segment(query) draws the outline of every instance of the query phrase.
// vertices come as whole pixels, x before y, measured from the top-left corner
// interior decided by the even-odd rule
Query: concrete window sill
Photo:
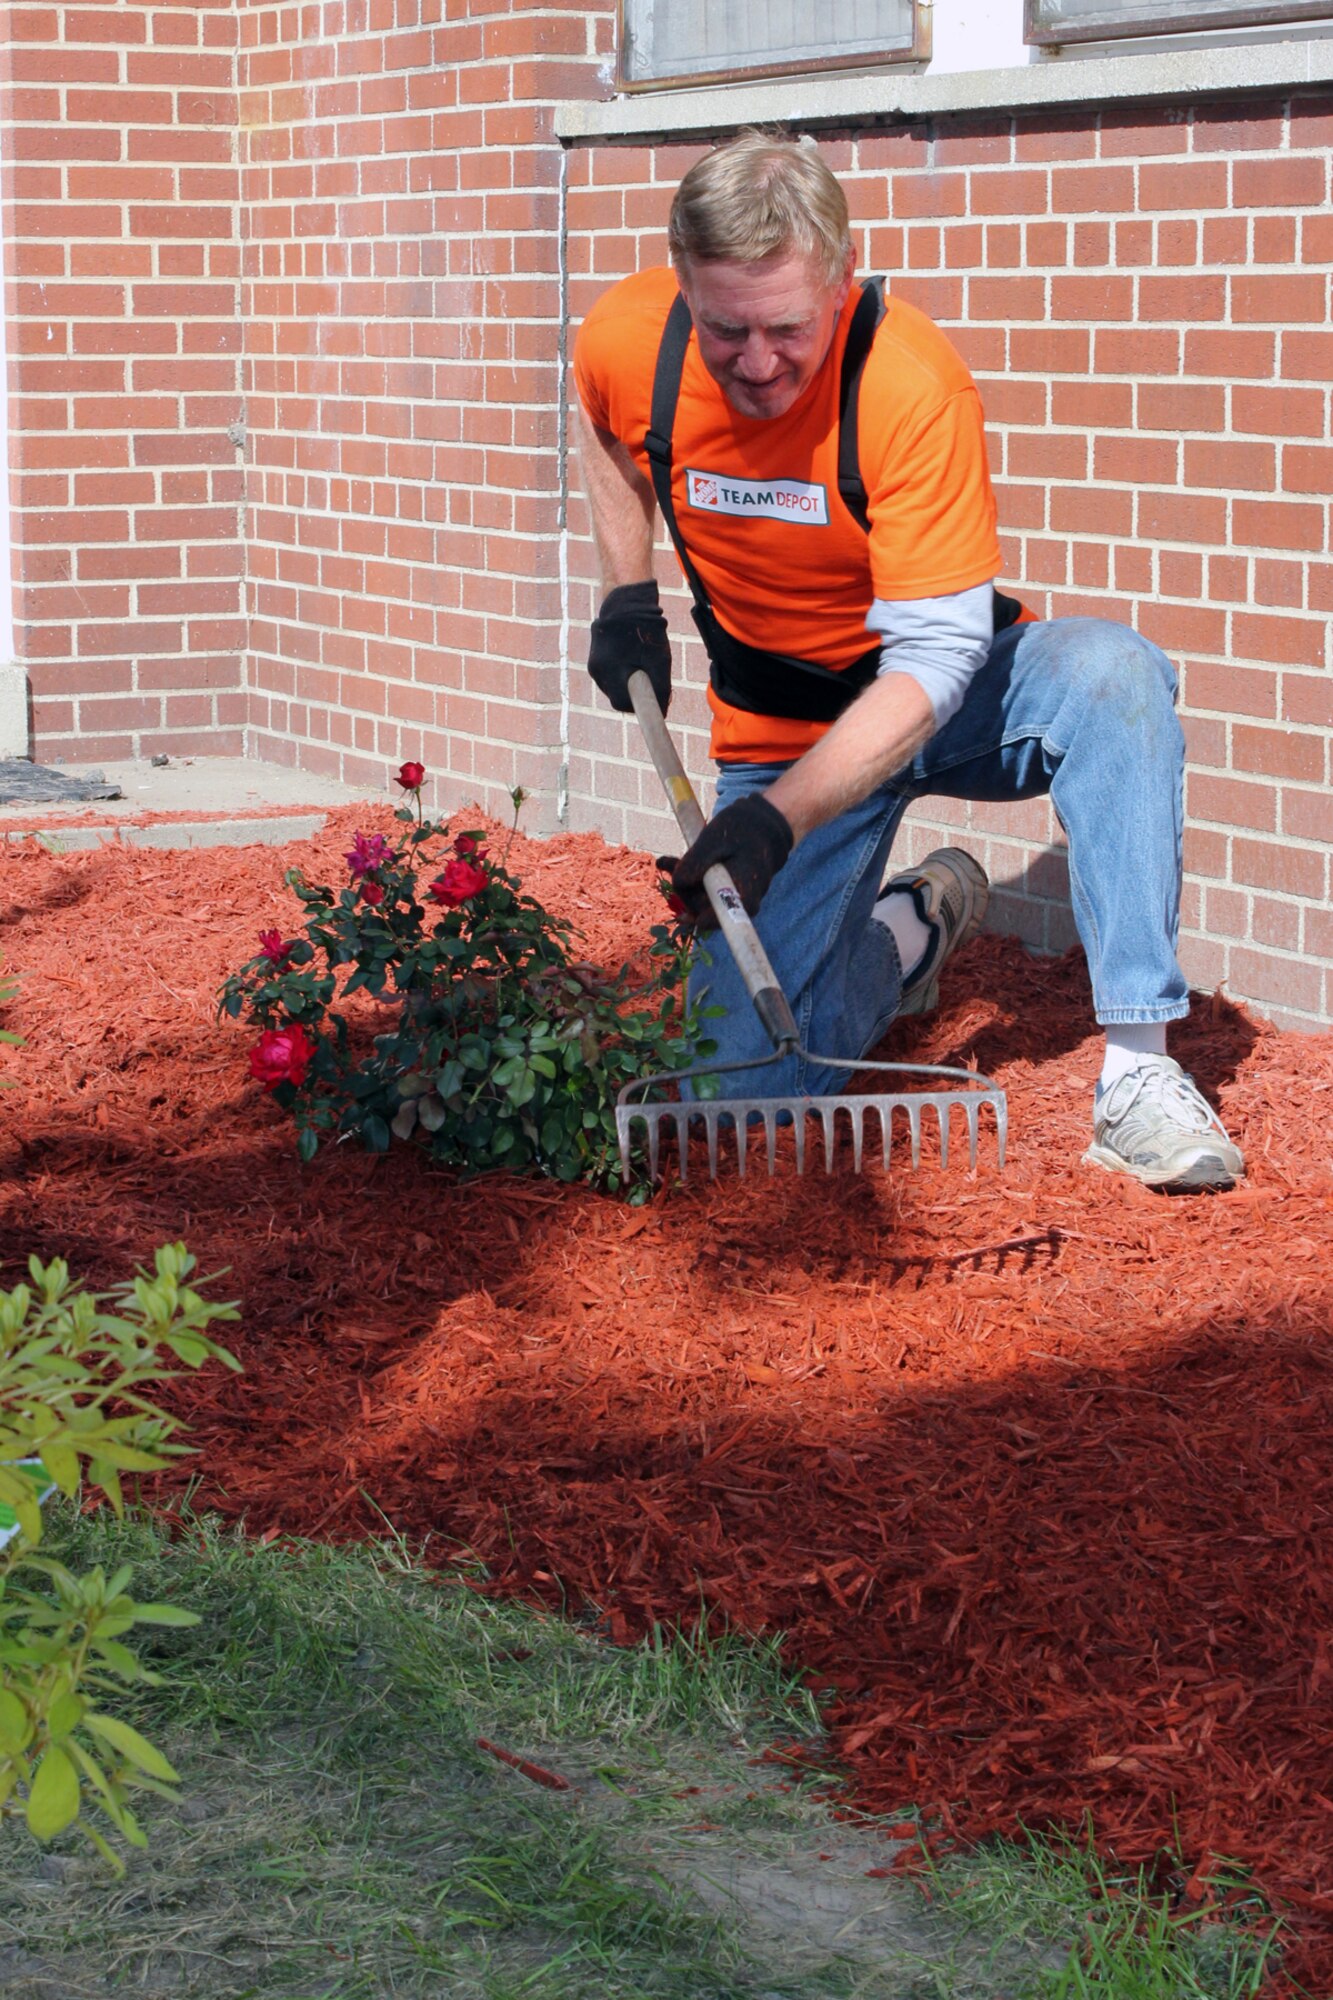
[[[556,107],[556,134],[564,141],[709,137],[751,124],[780,124],[799,128],[911,122],[944,116],[1027,112],[1119,102],[1199,98],[1234,93],[1288,93],[1333,83],[1333,39],[1312,36],[1298,39],[1042,62],[1028,66],[934,74],[892,69],[625,95],[606,102],[566,102]]]

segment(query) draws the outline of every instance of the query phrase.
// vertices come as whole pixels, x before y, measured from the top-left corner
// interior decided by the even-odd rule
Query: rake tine
[[[704,1113],[704,1120],[710,1178],[716,1179],[718,1175],[718,1147],[720,1123],[719,1115],[715,1107],[711,1106]]]
[[[828,1107],[822,1107],[819,1114],[822,1131],[824,1154],[824,1165],[826,1174],[832,1174],[836,1144],[836,1132],[835,1111]]]
[[[949,1100],[936,1098],[934,1103],[940,1126],[940,1165],[942,1170],[947,1169],[948,1161],[951,1119]]]
[[[969,1168],[975,1171],[979,1150],[979,1106],[974,1102],[969,1101],[964,1107],[969,1136]]]
[[[880,1122],[882,1161],[883,1170],[887,1173],[890,1167],[892,1143],[892,1115],[890,1107],[878,1103],[875,1108]]]
[[[793,1118],[797,1172],[803,1176],[805,1169],[806,1133],[806,1116],[798,1111]]]
[[[912,1166],[914,1170],[920,1167],[921,1141],[921,1129],[920,1106],[919,1101],[913,1101],[908,1106],[908,1118],[911,1143]]]
[[[998,1149],[998,1166],[1002,1169],[1004,1165],[1008,1130],[1007,1099],[1002,1094],[998,1100],[992,1100],[995,1109]]]
[[[677,1164],[682,1183],[688,1180],[689,1127],[688,1116],[675,1106],[664,1109],[662,1123],[669,1119],[675,1135],[677,1151]]]
[[[771,1178],[776,1172],[777,1120],[776,1113],[766,1109],[763,1115],[768,1173]]]
[[[738,1116],[734,1121],[737,1146],[738,1177],[744,1180],[747,1170],[749,1117]]]
[[[860,1110],[853,1110],[850,1114],[853,1148],[853,1171],[859,1175],[863,1167],[864,1115]]]

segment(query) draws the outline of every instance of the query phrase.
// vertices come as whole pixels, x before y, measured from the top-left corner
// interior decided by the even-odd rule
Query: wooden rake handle
[[[778,1054],[786,1055],[800,1049],[800,1039],[793,1013],[727,868],[716,862],[705,872],[703,885],[721,932],[730,949],[763,1026]],[[647,674],[640,670],[630,674],[627,688],[652,759],[684,839],[691,846],[706,827],[706,820],[676,751]]]

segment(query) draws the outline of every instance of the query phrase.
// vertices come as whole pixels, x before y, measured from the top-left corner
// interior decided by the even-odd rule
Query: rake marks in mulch
[[[1277,1033],[1222,1000],[1200,999],[1172,1042],[1247,1150],[1251,1178],[1226,1196],[1168,1200],[1080,1165],[1099,1050],[1081,961],[1035,962],[1010,940],[980,938],[962,958],[937,1017],[896,1029],[885,1054],[976,1063],[1008,1087],[1013,1142],[1002,1176],[984,1139],[981,1170],[692,1183],[641,1208],[532,1181],[449,1182],[402,1149],[380,1161],[338,1146],[300,1170],[288,1126],[247,1078],[245,1031],[214,1019],[216,989],[269,925],[293,925],[284,864],[336,879],[350,835],[379,812],[355,807],[288,849],[9,851],[1,899],[6,967],[23,975],[0,1144],[4,1273],[11,1284],[33,1248],[107,1284],[161,1240],[182,1236],[244,1304],[241,1380],[207,1372],[177,1390],[203,1452],[201,1500],[264,1530],[347,1536],[383,1528],[366,1495],[406,1534],[484,1558],[498,1588],[601,1605],[617,1638],[710,1608],[751,1628],[777,1625],[827,1694],[836,1740],[867,1807],[937,1806],[963,1836],[1092,1816],[1100,1841],[1124,1860],[1152,1860],[1177,1835],[1191,1865],[1220,1854],[1247,1863],[1300,1927],[1291,1968],[1316,1992],[1333,1990],[1333,1139],[1333,1040]],[[658,906],[649,859],[580,836],[515,844],[513,863],[536,895],[585,929],[587,955],[609,965],[641,952]]]

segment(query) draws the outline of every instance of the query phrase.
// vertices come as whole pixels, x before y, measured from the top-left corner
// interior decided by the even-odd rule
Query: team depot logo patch
[[[691,508],[744,517],[761,517],[818,526],[828,525],[829,515],[826,488],[821,484],[788,479],[760,481],[686,468],[687,498]]]

